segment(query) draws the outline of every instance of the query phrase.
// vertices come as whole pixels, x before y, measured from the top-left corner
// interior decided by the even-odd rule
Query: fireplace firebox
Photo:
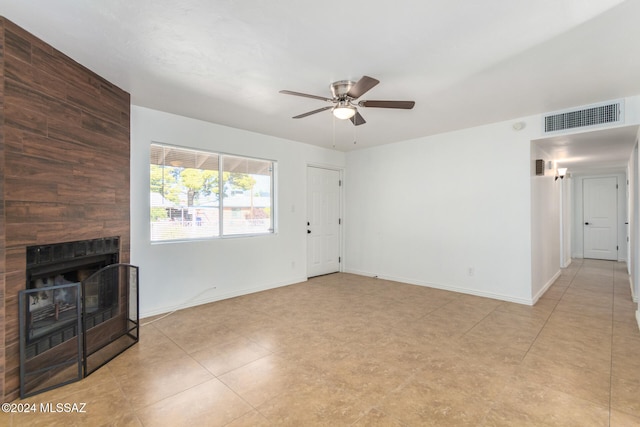
[[[139,320],[138,313],[138,268],[127,264],[119,264],[119,237],[96,239],[27,247],[27,289],[20,292],[20,324],[21,396],[27,396],[59,386],[88,375],[138,341]]]

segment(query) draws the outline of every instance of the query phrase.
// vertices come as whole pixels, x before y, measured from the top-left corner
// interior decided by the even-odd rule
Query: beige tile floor
[[[322,425],[335,426],[640,426],[640,336],[624,263],[576,259],[534,307],[347,274],[327,275],[299,284],[183,310],[142,327],[141,342],[83,381],[30,398],[26,402],[86,402],[85,414],[37,414],[3,415],[0,424],[10,425],[255,426],[281,425],[302,426]]]

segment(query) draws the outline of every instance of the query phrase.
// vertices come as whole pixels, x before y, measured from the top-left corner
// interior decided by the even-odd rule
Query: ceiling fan
[[[286,90],[281,90],[280,93],[322,100],[334,104],[328,106],[304,113],[293,117],[295,119],[306,117],[323,111],[331,109],[333,114],[336,118],[344,120],[349,119],[356,126],[367,123],[355,107],[380,108],[411,109],[416,105],[414,101],[363,100],[357,102],[355,101],[379,83],[379,80],[368,76],[364,76],[356,82],[345,80],[339,81],[332,83],[330,87],[332,98],[324,97]]]

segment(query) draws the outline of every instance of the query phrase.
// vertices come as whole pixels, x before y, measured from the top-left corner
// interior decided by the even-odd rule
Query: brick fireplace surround
[[[128,263],[130,258],[130,95],[6,19],[0,16],[0,370],[0,387],[4,403],[15,399],[19,393],[18,291],[26,288],[26,246],[120,236],[120,262]]]

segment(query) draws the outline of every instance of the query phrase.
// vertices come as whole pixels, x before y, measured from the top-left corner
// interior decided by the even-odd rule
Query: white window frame
[[[198,236],[182,236],[175,238],[154,238],[153,224],[158,222],[149,217],[150,227],[150,240],[151,244],[208,240],[276,235],[277,213],[276,209],[277,203],[276,187],[277,169],[277,161],[274,160],[206,150],[166,144],[155,142],[151,143],[149,162],[149,174],[153,165],[164,166],[172,166],[166,164],[153,161],[154,147],[158,149],[167,150],[181,153],[208,156],[217,156],[218,188],[217,212],[218,220],[218,235]],[[232,174],[233,170],[225,171],[225,159],[230,159],[256,165],[263,163],[268,164],[269,178],[269,200],[267,208],[269,208],[268,227],[265,231],[245,232],[236,230],[232,231],[230,225],[224,226],[226,217],[231,225],[231,212],[226,212],[227,218],[225,214],[225,204],[232,204],[230,198],[225,192],[225,186],[230,185],[230,179],[224,180],[225,173]],[[261,209],[253,207],[254,192],[253,187],[248,190],[251,203],[251,215],[254,215],[255,209]],[[196,209],[198,206],[180,206],[180,209]],[[264,227],[264,221],[259,221],[252,217],[251,221],[258,221]],[[197,220],[192,215],[191,226]],[[154,193],[151,189],[152,182],[150,181],[150,197]],[[150,215],[153,208],[158,206],[150,205]],[[215,170],[213,169],[200,169],[204,170]],[[253,175],[263,175],[261,174],[249,174]],[[163,162],[167,159],[163,157]]]

